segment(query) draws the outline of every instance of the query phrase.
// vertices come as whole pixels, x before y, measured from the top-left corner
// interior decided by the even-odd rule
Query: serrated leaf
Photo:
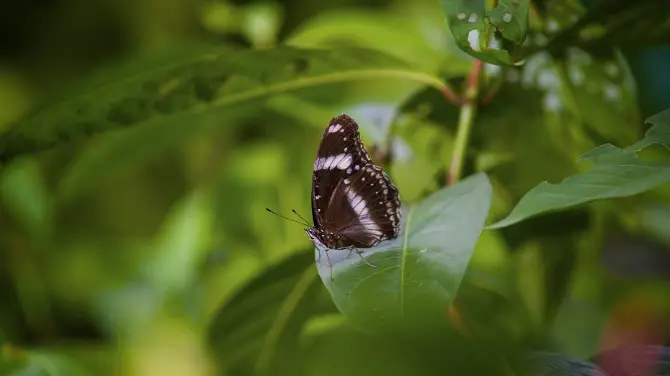
[[[652,144],[659,144],[670,150],[670,120],[670,109],[647,119],[653,126],[647,132],[644,139],[625,149],[608,144],[602,145],[583,154],[580,159],[592,162],[594,166],[589,172],[568,177],[559,184],[541,183],[524,195],[517,205],[507,217],[486,228],[495,229],[506,227],[541,213],[567,208],[595,200],[602,199],[632,196],[670,182],[670,159],[646,162],[638,158],[635,152]]]
[[[458,46],[467,53],[481,60],[492,64],[503,65],[510,65],[515,63],[514,48],[521,45],[525,40],[528,28],[529,0],[500,0],[493,3],[494,7],[490,8],[487,0],[442,0],[441,2],[451,31]],[[498,34],[502,40],[494,39]],[[498,46],[502,43],[504,47]]]
[[[320,275],[338,309],[360,328],[371,331],[387,329],[411,322],[415,325],[445,321],[445,311],[454,297],[462,279],[489,210],[492,192],[488,179],[485,174],[478,174],[435,193],[422,202],[403,211],[402,231],[398,238],[374,248],[364,250],[363,257],[375,267],[371,267],[355,254],[348,255],[348,250],[330,250],[328,254],[333,265],[332,274],[323,251],[317,250],[317,264]]]

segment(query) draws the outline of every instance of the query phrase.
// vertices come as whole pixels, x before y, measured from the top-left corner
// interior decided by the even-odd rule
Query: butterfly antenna
[[[308,225],[309,227],[309,222],[303,217],[294,209],[292,209],[292,212],[296,215],[301,219],[305,222],[304,223]]]
[[[302,225],[306,225],[306,223],[303,223],[294,219],[281,215],[275,212],[268,208],[265,210],[277,216],[286,220],[297,223]],[[307,226],[309,226],[308,223]]]

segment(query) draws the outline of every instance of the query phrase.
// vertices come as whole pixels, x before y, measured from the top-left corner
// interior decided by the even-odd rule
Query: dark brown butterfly
[[[382,168],[373,163],[361,140],[357,123],[347,115],[343,114],[332,119],[323,134],[313,166],[312,189],[312,213],[314,225],[306,230],[313,242],[321,248],[358,250],[358,248],[370,248],[385,240],[393,239],[398,236],[400,227],[400,201],[398,191]]]

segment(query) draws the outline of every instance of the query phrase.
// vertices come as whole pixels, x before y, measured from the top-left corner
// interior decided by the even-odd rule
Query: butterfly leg
[[[361,259],[361,260],[369,266],[371,267],[375,267],[377,266],[373,265],[366,260],[362,255],[364,251],[360,250],[359,249],[352,246],[352,247],[349,248],[349,253],[350,255],[353,250]]]

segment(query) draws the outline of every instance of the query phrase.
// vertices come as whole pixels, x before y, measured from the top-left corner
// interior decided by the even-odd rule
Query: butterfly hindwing
[[[335,191],[334,198],[338,198],[338,201],[333,200],[333,210],[329,210],[326,220],[327,225],[326,229],[338,233],[344,237],[353,241],[360,247],[370,247],[384,240],[395,238],[399,230],[399,203],[398,192],[381,168],[372,163],[363,167],[360,171],[356,172],[348,179],[341,182]],[[334,215],[341,212],[347,215]]]

